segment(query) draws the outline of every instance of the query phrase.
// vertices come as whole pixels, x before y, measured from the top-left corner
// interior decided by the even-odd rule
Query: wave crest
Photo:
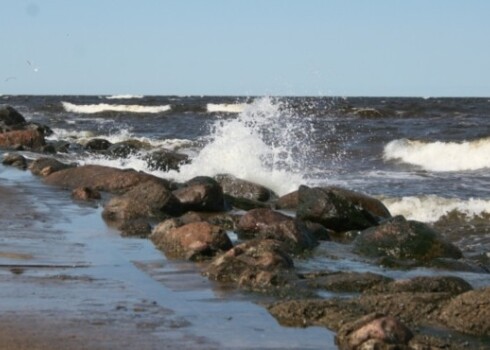
[[[384,151],[384,159],[389,160],[400,160],[405,163],[419,166],[425,170],[432,171],[463,171],[483,169],[490,167],[490,138],[485,138],[472,141],[460,142],[427,142],[402,139],[392,141],[385,146]]]
[[[207,105],[207,111],[210,113],[222,112],[223,113],[242,113],[248,105],[244,103],[232,104],[214,104],[210,103],[208,104]]]
[[[141,113],[160,113],[168,111],[172,108],[168,105],[158,106],[128,105],[112,104],[106,104],[102,103],[100,104],[78,105],[71,103],[62,101],[62,104],[65,111],[75,113],[87,114],[91,114],[105,112],[118,112]]]

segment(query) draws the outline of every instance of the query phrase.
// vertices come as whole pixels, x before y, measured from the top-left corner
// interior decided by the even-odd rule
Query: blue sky
[[[0,94],[107,94],[200,95],[424,96],[490,96],[490,1],[478,0],[184,0],[0,0],[2,14],[0,22]]]

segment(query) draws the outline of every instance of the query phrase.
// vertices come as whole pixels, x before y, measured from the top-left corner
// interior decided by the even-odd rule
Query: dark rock
[[[377,313],[372,313],[352,322],[346,324],[341,327],[336,337],[336,343],[341,350],[379,349],[395,349],[395,346],[407,346],[409,342],[413,337],[413,333],[402,323],[397,319],[391,316],[387,316]],[[388,348],[384,346],[390,345],[394,347]]]
[[[191,260],[201,260],[213,256],[219,252],[228,250],[232,247],[232,243],[224,230],[217,226],[204,222],[194,222],[178,227],[175,221],[170,220],[163,225],[158,225],[152,233],[151,238],[155,245],[160,249],[164,251],[167,256],[175,258],[185,258]]]
[[[334,231],[326,229],[323,225],[309,221],[305,221],[307,222],[304,222],[307,228],[317,240],[322,240],[326,241],[327,240],[331,240],[332,235],[336,234],[335,233]]]
[[[224,211],[224,199],[221,187],[215,180],[209,177],[201,176],[200,177],[196,177],[186,182],[182,188],[173,191],[173,193],[183,206],[184,210],[189,211]]]
[[[44,179],[47,184],[54,185],[70,189],[81,187],[89,187],[101,191],[116,193],[124,192],[140,183],[148,181],[153,181],[161,184],[167,188],[169,185],[168,181],[162,179],[145,173],[129,169],[124,170],[110,167],[95,165],[85,165],[74,168],[70,168],[55,172]]]
[[[4,154],[2,164],[11,166],[19,168],[19,169],[23,170],[27,169],[27,161],[25,157],[17,153],[7,153],[9,154]]]
[[[54,153],[58,152],[61,153],[68,153],[70,149],[71,144],[69,142],[62,140],[58,140],[56,141],[52,141],[48,144],[53,147],[55,151]]]
[[[255,209],[251,210],[242,216],[237,226],[237,232],[240,237],[250,238],[273,239],[280,241],[287,245],[291,251],[300,251],[314,248],[318,243],[313,235],[308,229],[306,225],[302,222],[286,215],[269,209],[261,208],[263,209]]]
[[[131,221],[140,218],[162,218],[171,215],[179,215],[181,212],[181,207],[178,201],[169,190],[165,182],[153,181],[146,181],[138,184],[122,195],[114,197],[105,205],[104,210],[102,214],[105,219],[109,221]]]
[[[214,177],[217,182],[221,185],[224,194],[229,195],[236,198],[243,198],[255,201],[264,202],[269,200],[276,195],[273,192],[273,191],[261,185],[245,180],[237,178],[232,175],[228,174],[221,174]]]
[[[101,195],[99,191],[92,189],[88,187],[81,187],[74,189],[72,192],[72,198],[78,200],[86,201],[95,200],[101,199]]]
[[[330,189],[320,188],[311,188],[301,185],[298,191],[299,202],[297,212],[297,217],[305,221],[310,221],[319,223],[329,229],[336,231],[358,230],[367,228],[376,225],[378,222],[376,218],[366,210],[363,209],[335,191]]]
[[[147,163],[149,169],[156,170],[166,171],[173,170],[179,170],[181,165],[189,163],[189,159],[187,155],[175,152],[168,150],[162,149],[151,153],[144,157],[144,159]]]
[[[124,222],[121,226],[117,227],[120,230],[123,237],[133,237],[146,238],[150,235],[152,230],[151,226],[148,222],[140,220],[135,220],[133,221]]]
[[[336,331],[344,324],[355,320],[362,316],[366,313],[360,306],[348,300],[338,299],[304,299],[302,300],[296,300],[280,301],[272,304],[267,307],[268,311],[274,316],[281,325],[293,327],[322,326],[330,329]]]
[[[112,144],[108,140],[97,138],[95,138],[90,140],[84,145],[85,149],[92,151],[100,151],[107,150]]]
[[[40,131],[27,129],[25,130],[16,130],[0,133],[0,147],[5,148],[9,148],[16,149],[20,146],[31,149],[36,149],[42,147],[45,143],[44,135]]]
[[[292,260],[280,242],[273,240],[251,240],[236,246],[225,253],[215,258],[208,266],[204,274],[211,279],[223,282],[234,283],[241,287],[256,290],[264,291],[272,288],[287,285],[289,277],[286,270],[292,269],[294,265]]]
[[[249,210],[259,208],[271,208],[270,204],[265,203],[263,202],[245,198],[239,197],[234,197],[230,195],[224,194],[225,203],[227,208],[232,208],[244,210],[248,211]]]
[[[114,143],[108,148],[106,153],[114,157],[125,158],[132,154],[134,154],[141,150],[146,150],[152,147],[148,144],[137,140],[127,140],[122,142]]]
[[[44,158],[39,158],[35,160],[29,165],[29,169],[34,175],[43,176],[47,176],[55,172],[66,169],[75,167],[75,165],[63,163],[53,158],[43,157]]]
[[[399,293],[403,292],[422,293],[448,293],[452,295],[457,295],[472,290],[471,285],[460,277],[452,276],[419,276],[410,279],[398,280],[391,282],[392,283],[379,284],[368,290],[368,293]]]
[[[312,278],[307,278],[307,283],[309,287],[320,289],[323,289],[335,292],[345,292],[349,293],[356,292],[362,292],[370,289],[375,286],[388,284],[393,279],[381,275],[368,272],[360,273],[362,272],[348,271],[349,272],[340,271],[328,273]]]
[[[478,336],[490,336],[490,287],[487,287],[478,289],[461,294],[452,299],[442,310],[440,316],[441,321],[451,328],[461,332]]]
[[[461,251],[454,245],[446,241],[435,231],[425,224],[415,221],[409,221],[400,215],[382,222],[379,226],[370,228],[361,232],[354,242],[356,252],[371,257],[389,256],[398,259],[413,259],[417,261],[426,262],[439,257],[459,258],[463,257]]]
[[[20,125],[24,125],[26,122],[25,118],[16,110],[12,106],[0,105],[0,132],[11,131],[10,127]]]

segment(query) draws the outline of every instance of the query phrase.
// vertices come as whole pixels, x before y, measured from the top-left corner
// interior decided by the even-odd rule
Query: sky
[[[59,0],[0,0],[0,94],[77,94],[218,95],[399,96],[490,96],[490,1],[483,0]]]

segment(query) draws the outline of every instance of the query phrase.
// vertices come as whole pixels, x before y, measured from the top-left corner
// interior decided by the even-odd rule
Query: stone
[[[20,146],[30,149],[36,149],[41,147],[45,144],[45,140],[44,136],[40,131],[27,129],[25,130],[16,130],[0,133],[0,148],[12,148],[16,149]]]
[[[204,176],[196,177],[186,182],[183,187],[173,191],[174,196],[179,200],[182,206],[185,211],[222,211],[225,209],[224,204],[224,196],[221,187],[213,178]]]
[[[321,224],[325,227],[334,231],[362,230],[378,224],[378,221],[374,215],[354,203],[337,192],[327,188],[310,188],[306,186],[300,186],[298,193],[299,202],[297,210],[297,217],[302,220],[316,222]]]
[[[72,192],[72,198],[77,200],[86,201],[96,200],[101,199],[101,195],[99,191],[92,189],[88,187],[81,187],[74,189]]]
[[[344,271],[339,271],[337,272],[332,272],[318,275],[307,278],[307,283],[309,287],[319,289],[330,290],[328,291],[349,293],[362,292],[370,289],[375,286],[388,284],[393,279],[381,275],[368,272]]]
[[[402,216],[397,216],[383,222],[378,226],[370,228],[361,232],[354,242],[356,252],[369,257],[375,257],[388,256],[397,259],[412,259],[421,262],[426,262],[436,258],[443,257],[458,259],[462,257],[462,253],[457,247],[443,239],[438,233],[427,225],[423,223],[406,219]]]
[[[26,122],[25,118],[14,108],[10,106],[6,105],[0,105],[0,132],[11,131],[10,127],[15,126],[23,126]]]
[[[101,151],[106,150],[113,144],[107,140],[99,138],[95,138],[90,140],[84,145],[85,149],[92,151]]]
[[[179,226],[173,221],[169,221],[165,227],[161,226],[152,232],[151,237],[152,240],[158,248],[165,252],[168,257],[177,258],[184,258],[190,260],[200,260],[211,257],[220,252],[228,250],[232,248],[232,243],[224,230],[217,226],[204,222],[195,222]]]
[[[27,168],[27,161],[25,157],[17,153],[6,153],[8,154],[4,154],[2,164],[11,166],[16,167],[22,170],[28,169]]]
[[[223,190],[224,194],[237,198],[243,198],[254,201],[264,202],[269,200],[276,195],[269,189],[264,186],[245,180],[241,179],[229,174],[219,174],[213,178],[219,183]]]
[[[172,170],[179,170],[181,165],[189,163],[189,158],[187,155],[164,149],[161,149],[148,154],[143,158],[147,163],[149,169],[154,170],[160,170],[166,172]]]
[[[404,324],[394,317],[376,313],[372,313],[352,322],[346,324],[341,327],[336,337],[336,343],[341,350],[381,349],[386,345],[406,346],[413,337],[413,333]]]
[[[54,158],[48,157],[42,157],[33,161],[29,166],[29,170],[35,175],[47,176],[53,173],[61,170],[71,168],[76,166],[74,165],[62,163]]]
[[[238,223],[237,228],[237,232],[241,238],[248,238],[274,239],[282,242],[293,252],[299,252],[308,249],[314,248],[318,243],[316,239],[304,223],[291,217],[268,208],[261,208],[251,210],[244,214]]]

